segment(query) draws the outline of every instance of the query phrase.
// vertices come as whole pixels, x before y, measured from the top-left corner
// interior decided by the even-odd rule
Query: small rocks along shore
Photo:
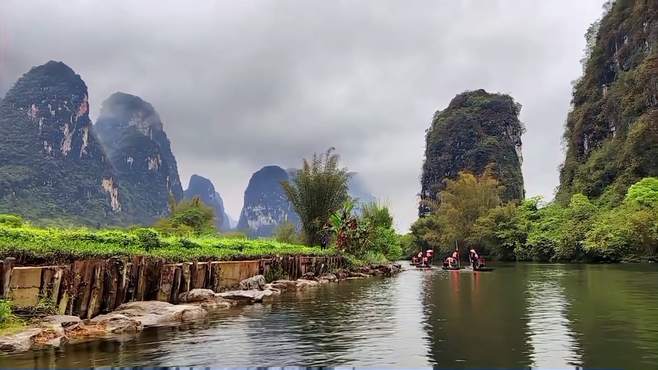
[[[0,336],[0,355],[50,347],[57,347],[66,342],[79,342],[92,339],[112,337],[114,335],[136,333],[146,328],[160,326],[172,326],[205,319],[210,311],[224,309],[243,304],[252,304],[264,302],[285,291],[296,291],[331,283],[374,276],[391,276],[401,271],[401,266],[397,264],[382,264],[347,270],[340,270],[318,276],[308,273],[298,280],[277,280],[267,284],[262,274],[240,281],[240,289],[216,293],[209,289],[194,289],[179,296],[180,304],[175,305],[170,303],[158,301],[140,301],[125,303],[112,312],[100,315],[88,320],[83,320],[77,316],[55,315],[33,320],[26,328],[11,334]]]

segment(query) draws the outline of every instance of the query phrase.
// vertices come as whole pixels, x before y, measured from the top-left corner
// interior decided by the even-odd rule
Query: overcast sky
[[[524,106],[520,115],[528,130],[523,138],[523,169],[527,194],[552,198],[563,156],[561,137],[570,102],[571,82],[580,76],[586,28],[602,15],[602,0],[541,0],[318,1],[210,1],[55,1],[1,0],[0,5],[0,97],[31,67],[52,59],[65,62],[81,75],[89,89],[92,119],[97,117],[101,102],[116,90],[134,94],[152,103],[161,116],[174,150],[184,188],[193,173],[211,178],[234,219],[240,214],[244,190],[251,174],[264,165],[299,166],[301,159],[334,145],[348,169],[360,172],[372,192],[391,207],[399,230],[404,231],[415,218],[424,148],[424,134],[435,111],[445,108],[455,93],[482,88],[492,92],[508,93]]]

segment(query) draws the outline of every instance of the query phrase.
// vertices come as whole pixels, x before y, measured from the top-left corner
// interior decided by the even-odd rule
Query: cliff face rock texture
[[[118,185],[118,180],[94,133],[90,119],[87,87],[79,75],[64,63],[51,61],[43,65],[35,67],[21,77],[8,92],[0,104],[0,213],[8,212],[22,215],[30,219],[57,222],[61,221],[95,225],[119,222],[123,216],[125,198]]]
[[[492,94],[480,89],[462,93],[453,98],[448,107],[435,113],[432,123],[426,134],[426,147],[421,182],[421,199],[436,199],[437,195],[444,187],[444,180],[456,178],[460,171],[468,171],[478,175],[482,174],[488,166],[495,176],[504,187],[502,198],[507,201],[524,199],[523,177],[521,170],[522,155],[521,150],[521,138],[524,128],[518,118],[521,106],[508,95]],[[419,209],[419,215],[425,215],[428,211],[422,204]]]
[[[190,179],[188,187],[184,192],[184,199],[191,199],[198,196],[203,203],[212,208],[215,214],[215,225],[219,231],[226,231],[231,230],[230,219],[224,208],[223,200],[219,193],[215,189],[213,183],[208,179],[198,175],[192,175]]]
[[[136,96],[119,92],[112,95],[103,102],[99,117],[94,127],[99,139],[107,154],[130,201],[131,207],[127,211],[134,222],[148,224],[168,214],[168,201],[170,194],[177,200],[183,199],[183,192],[178,173],[176,160],[172,152],[170,142],[163,128],[162,121],[152,105]]]
[[[568,117],[564,137],[567,149],[565,161],[561,170],[557,200],[565,204],[573,193],[581,193],[594,198],[602,196],[613,204],[620,201],[628,187],[643,177],[658,175],[658,2],[641,0],[615,1],[601,20],[593,25],[588,33],[588,55],[584,65],[584,74],[575,86],[572,101],[573,108]]]
[[[289,180],[289,174],[285,170],[278,166],[266,166],[253,174],[245,191],[244,198],[244,204],[237,227],[240,230],[244,230],[253,236],[271,236],[278,225],[287,221],[297,225],[300,223],[299,219],[281,186],[281,182]]]

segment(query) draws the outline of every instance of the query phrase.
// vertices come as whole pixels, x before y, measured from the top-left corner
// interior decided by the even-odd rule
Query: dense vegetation
[[[566,159],[561,170],[560,183],[557,199],[561,205],[567,207],[573,194],[581,193],[591,199],[600,199],[609,207],[621,204],[629,186],[645,177],[658,176],[658,52],[658,1],[625,0],[606,3],[607,14],[590,28],[587,35],[589,48],[584,63],[584,74],[575,85],[572,102],[573,108],[568,117],[564,137],[567,148]]]
[[[301,254],[308,255],[328,255],[335,254],[336,250],[283,243],[272,240],[251,240],[244,237],[229,237],[211,233],[207,234],[190,233],[186,235],[167,234],[152,228],[138,228],[126,230],[101,230],[57,228],[39,228],[23,222],[18,216],[2,215],[0,219],[0,257],[13,256],[25,261],[39,262],[68,261],[78,258],[124,256],[134,256],[138,255],[160,257],[173,261],[209,260],[214,259],[240,259],[264,256]]]
[[[421,200],[436,199],[437,194],[444,189],[446,180],[457,178],[459,171],[469,171],[479,176],[489,168],[504,187],[501,196],[505,201],[524,199],[523,180],[521,169],[521,135],[524,129],[518,118],[521,106],[508,95],[492,94],[482,90],[475,90],[456,95],[445,110],[435,113],[431,126],[426,134],[426,146],[421,183]],[[422,201],[418,212],[423,215],[430,211]]]
[[[619,205],[613,206],[601,201],[592,201],[582,194],[574,194],[567,205],[561,205],[558,201],[543,205],[540,198],[529,199],[520,203],[496,201],[496,180],[485,176],[478,178],[463,172],[456,181],[451,181],[441,195],[442,202],[431,214],[418,220],[412,227],[412,234],[416,245],[425,248],[434,248],[444,253],[452,250],[457,242],[461,246],[476,246],[482,253],[504,260],[617,262],[626,259],[636,259],[643,256],[656,256],[658,249],[658,178],[645,178],[631,186]],[[478,208],[470,204],[473,198],[480,199]]]

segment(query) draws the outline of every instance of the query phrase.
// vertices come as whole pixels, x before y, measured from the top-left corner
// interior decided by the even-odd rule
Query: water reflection
[[[525,306],[517,303],[522,300],[524,289],[518,281],[508,280],[509,269],[499,269],[499,274],[462,271],[436,273],[432,277],[430,289],[427,290],[424,303],[425,328],[432,339],[429,355],[439,367],[526,367],[530,365],[527,356],[529,349],[526,338],[526,334],[519,322],[524,315]],[[506,285],[501,289],[504,281]]]
[[[270,304],[250,306],[218,313],[205,322],[177,328],[148,329],[136,337],[65,345],[59,349],[0,357],[0,368],[17,367],[33,367],[184,366],[313,366],[318,365],[372,367],[492,367],[525,368],[533,366],[548,368],[581,366],[601,368],[656,369],[658,357],[658,266],[595,266],[511,264],[496,266],[495,272],[483,273],[409,270],[393,278],[358,280],[283,295]]]
[[[567,315],[569,304],[564,294],[564,290],[560,285],[565,272],[551,267],[532,266],[528,275],[527,288],[527,310],[529,337],[529,343],[532,348],[531,359],[533,366],[541,368],[552,367],[565,368],[571,366],[578,365],[582,362],[579,349]]]

